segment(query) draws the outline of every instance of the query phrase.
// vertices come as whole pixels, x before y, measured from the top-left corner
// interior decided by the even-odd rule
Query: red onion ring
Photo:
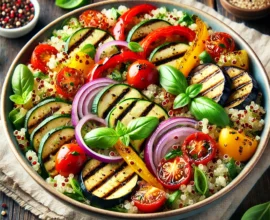
[[[116,156],[114,157],[110,156],[106,156],[98,153],[94,151],[89,147],[86,145],[81,134],[81,132],[83,125],[87,122],[91,120],[99,123],[104,126],[106,126],[106,122],[104,119],[100,118],[95,115],[91,114],[88,114],[81,119],[75,128],[75,136],[76,140],[80,147],[82,147],[88,156],[89,156],[94,159],[98,160],[102,162],[109,163],[114,162],[119,162],[123,160],[121,156]]]
[[[170,118],[167,120],[162,122],[148,140],[146,144],[146,146],[144,150],[144,154],[145,162],[149,170],[155,175],[156,171],[156,167],[153,161],[154,155],[154,151],[161,137],[171,130],[172,130],[179,127],[187,127],[196,128],[198,123],[197,121],[191,118],[183,117],[172,117],[174,118]]]
[[[94,60],[96,64],[99,61],[102,53],[107,47],[114,46],[121,46],[128,47],[128,43],[125,41],[117,40],[113,40],[115,41],[110,41],[105,43],[100,46],[96,52]]]

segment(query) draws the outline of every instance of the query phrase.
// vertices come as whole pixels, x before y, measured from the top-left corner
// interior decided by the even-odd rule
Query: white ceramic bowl
[[[40,11],[40,6],[37,0],[31,0],[31,2],[34,6],[35,11],[34,13],[34,17],[29,23],[24,26],[18,28],[14,28],[10,29],[2,28],[0,26],[0,36],[2,36],[8,38],[18,38],[25,35],[30,32],[34,28],[37,23],[39,17]]]

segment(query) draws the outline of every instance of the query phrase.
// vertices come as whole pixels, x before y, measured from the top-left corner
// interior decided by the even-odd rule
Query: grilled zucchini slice
[[[68,126],[63,126],[51,130],[47,133],[44,136],[41,140],[38,153],[38,159],[41,166],[41,177],[46,178],[49,176],[55,177],[58,173],[55,169],[55,163],[56,155],[58,151],[64,144],[71,143],[72,140],[75,139],[75,131],[74,127]]]
[[[160,106],[153,102],[146,100],[131,98],[130,99],[126,99],[122,101],[112,109],[107,119],[109,127],[115,127],[116,125],[118,120],[120,120],[126,127],[130,121],[137,118],[147,116],[153,116],[158,118],[160,122],[167,119],[168,115],[166,111]],[[138,153],[142,151],[142,147],[144,142],[144,139],[140,140],[131,140],[130,142],[132,146]]]
[[[232,91],[225,105],[226,108],[233,108],[235,107],[240,109],[244,109],[246,105],[250,105],[251,101],[255,101],[258,95],[259,89],[258,90],[258,85],[255,79],[250,76],[249,73],[242,69],[235,67],[224,67],[225,72],[228,74],[231,79],[232,83]]]
[[[44,120],[48,117],[54,114],[70,114],[71,112],[71,104],[59,99],[53,98],[52,99],[48,99],[44,100],[34,107],[27,113],[25,121],[25,126],[27,134],[31,135],[31,134],[36,127]]]
[[[212,99],[221,105],[224,105],[230,94],[231,90],[231,81],[229,77],[226,72],[223,72],[221,68],[214,64],[208,63],[210,64],[204,64],[200,65],[194,69],[193,69],[188,78],[189,84],[202,84],[202,89],[200,93],[201,96],[205,96]]]
[[[99,93],[94,100],[92,106],[92,112],[96,114],[100,117],[102,118],[106,118],[111,109],[117,105],[121,100],[129,98],[138,98],[143,99],[144,97],[138,90],[126,84],[114,84],[107,87],[101,91]]]
[[[39,148],[40,142],[41,140],[46,133],[55,128],[65,126],[71,125],[71,116],[68,114],[61,114],[59,115],[53,115],[49,117],[39,124],[33,131],[30,137],[30,143],[33,148],[37,153]]]
[[[157,29],[164,27],[170,26],[172,25],[168,22],[164,20],[160,19],[152,19],[148,20],[145,20],[141,22],[132,28],[128,34],[126,42],[134,41],[132,42],[138,42],[144,38],[149,34]]]
[[[112,207],[122,202],[126,198],[128,197],[135,187],[138,179],[138,175],[124,162],[114,163],[103,163],[95,159],[90,159],[85,165],[82,171],[80,176],[81,186],[84,194],[91,202],[91,204],[99,206],[99,207],[108,208]]]

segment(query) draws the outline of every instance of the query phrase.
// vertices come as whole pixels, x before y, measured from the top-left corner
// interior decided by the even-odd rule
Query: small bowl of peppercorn
[[[38,20],[39,15],[40,11],[40,7],[38,1],[36,0],[1,0],[0,3],[0,36],[2,36],[8,38],[17,38],[27,34],[28,33],[34,28]]]
[[[254,20],[262,18],[270,14],[270,0],[221,0],[221,5],[230,13],[234,15],[239,18],[246,20]]]

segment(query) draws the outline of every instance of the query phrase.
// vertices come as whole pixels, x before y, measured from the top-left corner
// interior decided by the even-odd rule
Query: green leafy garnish
[[[116,21],[120,16],[121,15],[118,11],[118,10],[113,7],[111,10],[112,16]]]
[[[91,44],[87,44],[85,45],[84,45],[80,51],[87,54],[92,58],[94,58],[96,51],[95,47]]]
[[[181,191],[179,190],[176,191],[169,195],[169,196],[166,202],[166,206],[170,208],[178,208],[174,206],[176,206],[176,202],[180,196],[181,195]]]
[[[193,84],[189,86],[186,90],[186,94],[187,94],[189,98],[194,98],[198,95],[199,95],[200,92],[202,88],[202,84]]]
[[[89,0],[56,0],[55,2],[55,6],[56,5],[59,7],[66,9],[72,9],[80,7],[87,4],[88,3],[90,3]]]
[[[33,74],[34,78],[47,79],[49,78],[49,76],[40,71],[38,72],[36,72]]]
[[[173,104],[173,108],[175,109],[183,107],[189,104],[191,100],[189,96],[188,95],[184,93],[180,93],[175,99]]]
[[[131,51],[136,52],[142,52],[143,50],[143,49],[139,43],[135,42],[129,42],[128,45],[128,47]]]
[[[188,25],[186,26],[189,26],[194,23],[194,18],[193,20],[192,16],[185,12],[182,14],[184,14],[183,17],[182,16],[180,20],[179,18],[179,22],[180,24],[184,22]]]
[[[232,180],[233,179],[238,175],[237,166],[235,165],[235,161],[232,157],[228,163],[226,163],[226,167],[228,168],[229,176]]]
[[[64,192],[64,194],[71,198],[81,202],[85,202],[86,200],[83,194],[80,186],[78,182],[75,178],[71,178],[69,182],[74,192],[75,193]]]
[[[207,178],[204,172],[197,167],[195,167],[194,177],[194,181],[195,187],[198,192],[203,195],[206,195],[207,194],[209,189],[208,188],[208,183]]]
[[[8,116],[11,121],[14,125],[16,129],[19,129],[23,127],[24,125],[25,118],[27,111],[27,110],[23,108],[18,107],[14,109],[9,113],[9,116]]]
[[[34,84],[34,77],[32,73],[28,68],[28,67],[22,64],[19,64],[15,69],[15,70],[12,77],[12,88],[14,93],[15,94],[10,96],[10,100],[17,104],[26,104],[31,98],[31,96]]]
[[[123,80],[123,78],[121,72],[115,69],[116,70],[113,70],[112,74],[111,72],[111,77],[109,77],[116,81],[122,82]]]
[[[123,208],[119,205],[117,205],[108,209],[109,210],[117,212],[127,213],[129,211],[127,209]]]
[[[182,156],[183,154],[181,150],[177,149],[178,150],[173,150],[166,154],[164,158],[167,160],[174,158],[178,156]]]
[[[267,203],[260,204],[253,207],[252,207],[246,211],[241,219],[242,220],[269,220],[270,218],[270,202],[265,202]]]

